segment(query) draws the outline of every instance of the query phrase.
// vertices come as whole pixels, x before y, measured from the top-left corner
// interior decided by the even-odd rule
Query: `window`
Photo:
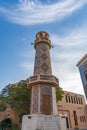
[[[73,104],[73,97],[71,95],[71,101]]]
[[[82,116],[80,116],[80,122],[82,122]]]
[[[82,98],[80,98],[80,101],[82,105],[83,103]]]
[[[65,96],[66,100],[66,102],[68,102],[68,98],[66,94]]]
[[[76,102],[78,105],[78,98],[76,96]]]
[[[66,94],[65,97],[65,99],[67,103],[77,104],[80,105],[78,104],[83,104],[83,102],[82,97],[77,97],[77,95],[72,95]]]
[[[83,123],[84,122],[86,122],[86,120],[85,116],[82,116]]]
[[[78,103],[81,104],[80,102],[80,98],[78,98]]]
[[[86,120],[85,116],[80,116],[80,122],[86,122]]]
[[[74,103],[76,103],[76,96],[74,96]]]
[[[84,72],[86,81],[87,81],[87,70]]]
[[[69,94],[68,96],[69,104],[71,102]]]
[[[70,103],[71,101],[70,100],[70,96],[69,95],[65,95],[66,99],[66,102]]]

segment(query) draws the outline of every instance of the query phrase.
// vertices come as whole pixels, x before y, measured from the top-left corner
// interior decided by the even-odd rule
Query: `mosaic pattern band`
[[[38,87],[36,85],[32,87],[32,103],[31,106],[32,104],[31,109],[31,113],[38,113]]]
[[[43,43],[39,44],[36,48],[36,54],[35,61],[34,70],[34,74],[42,74],[51,75],[52,74],[51,70],[52,72],[51,68],[51,64],[49,50],[49,46],[46,44]]]
[[[47,85],[41,84],[40,87],[40,103],[41,101],[40,108],[41,113],[43,109],[43,104],[42,100],[43,94],[48,94],[50,98],[50,106],[51,114],[53,112],[52,103],[52,86],[51,85]]]
[[[39,113],[43,113],[43,99],[42,99],[44,94],[48,94],[50,98],[50,108],[51,114],[53,112],[52,101],[52,86],[50,85],[43,84],[39,84],[39,86],[33,86],[32,89],[33,90],[32,93],[33,93],[32,96],[32,104],[31,109],[32,107],[31,113],[35,113],[33,114]],[[40,91],[39,92],[39,90],[40,90]],[[40,104],[40,105],[39,106],[39,104]],[[40,108],[39,109],[39,107],[40,107]]]

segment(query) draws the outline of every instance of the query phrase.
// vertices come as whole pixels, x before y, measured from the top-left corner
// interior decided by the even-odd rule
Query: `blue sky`
[[[10,83],[15,83],[23,79],[25,79],[33,75],[34,60],[35,56],[35,51],[33,45],[31,45],[31,42],[34,42],[36,33],[39,31],[46,31],[49,33],[52,44],[54,48],[50,50],[52,65],[52,69],[53,75],[57,76],[59,78],[60,86],[65,90],[74,92],[82,94],[84,94],[82,85],[78,68],[76,66],[77,62],[87,53],[87,0],[47,0],[46,2],[43,0],[0,0],[0,90],[4,87]]]

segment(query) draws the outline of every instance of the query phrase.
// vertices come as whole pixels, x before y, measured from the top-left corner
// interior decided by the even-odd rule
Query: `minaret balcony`
[[[59,82],[58,78],[54,77],[56,76],[50,75],[52,76],[46,75],[40,75],[39,74],[29,77],[28,81],[28,85],[31,86],[35,84],[40,84],[38,83],[46,84],[50,84],[54,86],[55,87],[59,86]]]
[[[36,45],[39,43],[40,43],[44,42],[48,44],[51,49],[51,42],[48,38],[44,37],[39,37],[41,38],[37,38],[34,42],[34,46],[36,49]]]

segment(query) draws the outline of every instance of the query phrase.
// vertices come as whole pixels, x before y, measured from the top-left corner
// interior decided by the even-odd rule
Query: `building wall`
[[[7,105],[7,107],[5,111],[0,112],[0,123],[3,119],[8,118],[13,119],[11,120],[15,123],[19,123],[19,119],[18,114],[19,114],[19,110],[17,111],[16,112],[11,109],[10,105]]]
[[[80,74],[83,86],[86,98],[87,100],[87,54],[85,54],[80,60],[77,64],[77,65],[79,69]]]
[[[80,73],[82,82],[83,84],[85,95],[87,100],[87,62],[86,62],[82,64],[79,68]]]
[[[80,129],[83,128],[87,128],[87,106],[85,101],[84,96],[79,94],[66,91],[64,91],[64,95],[62,99],[62,100],[57,102],[57,107],[58,113],[59,115],[63,115],[67,117],[68,124],[66,125],[70,128],[74,128],[76,127],[75,122],[74,116],[74,112],[76,112],[77,118],[78,126]],[[12,122],[19,123],[19,120],[18,115],[19,111],[15,112],[12,111],[9,105],[8,106],[6,110],[7,111],[1,112],[0,113],[0,121],[4,119],[4,118],[8,118],[8,117],[12,119],[14,121]]]
[[[62,100],[60,101],[58,101],[57,106],[58,114],[66,115],[68,123],[68,127],[71,128],[79,127],[80,128],[87,128],[87,110],[85,100],[83,95],[78,94],[66,91],[64,91],[64,96]],[[77,121],[76,119],[77,117]]]

